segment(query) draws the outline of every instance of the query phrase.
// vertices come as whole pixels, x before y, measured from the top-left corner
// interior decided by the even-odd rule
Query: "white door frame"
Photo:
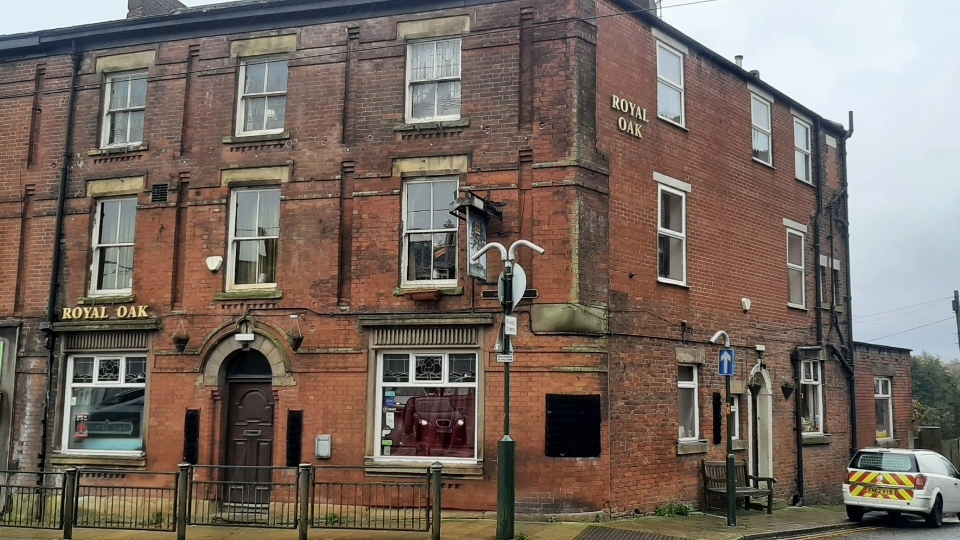
[[[754,476],[773,477],[773,396],[771,380],[768,372],[757,365],[751,371],[747,381],[751,381],[757,373],[762,382],[762,386],[756,400],[757,404],[755,412],[753,396],[748,392],[749,441],[748,446],[748,468]],[[759,465],[758,470],[753,470],[755,460]],[[758,455],[754,456],[756,446]],[[753,444],[756,439],[757,445]]]

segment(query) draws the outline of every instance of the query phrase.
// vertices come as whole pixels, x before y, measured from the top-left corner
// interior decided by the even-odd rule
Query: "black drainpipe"
[[[795,410],[795,434],[797,469],[797,492],[794,497],[793,501],[793,505],[798,507],[804,505],[804,463],[802,434],[801,387],[800,383],[801,379],[801,358],[800,351],[804,347],[799,347],[791,354],[791,358],[793,365],[795,390],[794,394]]]
[[[83,56],[78,51],[74,42],[71,55],[72,67],[66,124],[63,160],[60,177],[55,222],[54,247],[47,310],[47,322],[41,325],[41,330],[46,332],[46,346],[49,350],[47,365],[47,377],[41,429],[41,445],[39,458],[41,470],[45,470],[48,440],[48,429],[53,389],[53,368],[57,360],[56,337],[52,330],[52,325],[55,320],[55,312],[60,283],[59,278],[62,252],[61,239],[63,231],[63,218],[65,201],[72,163],[72,138],[75,116],[76,82]]]
[[[841,227],[847,259],[845,268],[846,292],[847,353],[849,358],[850,369],[849,373],[851,408],[851,427],[852,431],[851,442],[851,457],[859,448],[856,397],[855,352],[853,333],[853,317],[851,277],[851,265],[849,219],[849,214],[848,199],[849,201],[847,170],[847,142],[852,136],[854,132],[854,113],[849,111],[849,127],[842,137],[841,158],[841,189],[845,221]]]
[[[815,283],[815,296],[814,300],[816,317],[817,345],[823,346],[824,341],[821,301],[823,285],[821,281],[820,265],[821,253],[821,224],[823,213],[823,190],[821,158],[821,121],[817,117],[814,124],[814,138],[815,144],[814,149],[813,168],[816,186],[817,208],[815,219],[814,246],[815,255],[814,259]]]

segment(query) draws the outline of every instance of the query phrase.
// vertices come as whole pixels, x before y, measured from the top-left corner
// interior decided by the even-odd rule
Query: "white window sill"
[[[765,166],[775,171],[777,167],[774,167],[772,163],[769,163],[752,156],[752,160],[757,163]]]
[[[707,453],[709,449],[709,445],[706,440],[698,439],[691,439],[687,440],[679,440],[677,444],[677,455],[702,454]]]
[[[734,451],[738,451],[747,450],[749,447],[749,441],[740,439],[736,439],[732,441],[732,446]]]
[[[811,186],[809,187],[814,187],[814,185],[812,181],[809,181],[798,178],[796,178],[797,181],[806,185]]]
[[[691,288],[687,283],[668,279],[669,278],[658,277],[657,282],[663,284],[670,285],[682,288],[689,289]]]
[[[832,435],[823,433],[802,433],[802,442],[803,446],[824,445],[829,445],[832,441]]]
[[[55,452],[50,459],[51,464],[63,466],[119,467],[124,468],[142,468],[146,466],[145,454],[141,452],[112,453],[107,452],[73,451]]]
[[[800,311],[805,311],[803,312],[810,311],[804,305],[800,305],[788,303],[787,306],[788,308]]]
[[[224,300],[228,301],[233,300],[256,299],[282,299],[284,295],[283,290],[275,288],[256,288],[252,289],[235,289],[223,292],[214,293],[214,300]]]
[[[452,476],[465,477],[483,477],[483,460],[445,460],[441,458],[427,458],[416,460],[401,460],[384,457],[367,457],[364,468],[368,476],[384,475],[418,475],[425,474],[431,465],[438,462],[443,465],[442,473],[444,477]]]
[[[691,130],[683,124],[678,123],[666,117],[658,115],[657,118],[662,121],[682,130],[688,132]]]
[[[274,136],[288,134],[284,127],[279,129],[258,131],[242,132],[235,132],[233,137],[238,138],[248,138],[255,137]]]
[[[426,281],[402,282],[400,286],[397,290],[402,291],[439,289],[444,290],[456,288],[459,287],[458,280],[446,280],[444,281]]]
[[[127,144],[102,147],[101,148],[88,151],[88,156],[97,156],[144,151],[149,149],[148,143],[138,142]]]

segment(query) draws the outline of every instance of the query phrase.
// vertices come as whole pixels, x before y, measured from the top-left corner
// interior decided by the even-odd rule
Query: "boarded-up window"
[[[200,410],[188,409],[185,414],[184,435],[183,461],[194,465],[198,463],[199,459],[200,414]]]
[[[303,421],[303,411],[288,411],[287,429],[286,452],[286,465],[289,467],[296,467],[301,463],[302,455]]]
[[[546,399],[546,443],[545,454],[549,457],[599,457],[601,453],[601,401],[599,395],[559,395],[547,394]]]

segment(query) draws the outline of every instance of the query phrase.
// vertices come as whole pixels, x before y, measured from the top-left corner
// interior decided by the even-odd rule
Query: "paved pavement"
[[[725,516],[696,513],[686,517],[646,517],[618,520],[601,524],[572,523],[519,522],[516,527],[518,537],[532,540],[755,540],[805,532],[809,533],[854,525],[847,520],[842,506],[789,508],[775,511],[773,515],[752,511],[739,514],[737,528],[727,528]],[[259,540],[297,540],[297,532],[293,530],[279,530],[215,527],[189,527],[187,536],[188,540],[254,539]],[[453,519],[442,522],[442,540],[493,540],[496,535],[496,521],[489,519]],[[360,531],[311,530],[309,540],[430,540],[430,533],[399,533]],[[74,540],[171,540],[176,538],[172,533],[75,529]],[[60,531],[0,528],[0,538],[15,540],[37,539],[48,540],[63,538]],[[958,527],[953,527],[953,534],[958,533]]]

